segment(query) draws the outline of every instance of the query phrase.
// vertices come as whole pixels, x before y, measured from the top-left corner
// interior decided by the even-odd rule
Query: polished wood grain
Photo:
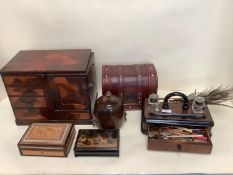
[[[7,65],[2,68],[1,72],[31,72],[35,73],[42,72],[74,72],[85,73],[87,69],[87,65],[89,64],[89,59],[91,55],[91,50],[89,49],[74,49],[72,50],[31,50],[19,51],[15,56]]]
[[[13,107],[18,108],[26,108],[30,107],[39,108],[47,107],[46,101],[45,97],[9,97],[10,100]]]
[[[86,77],[82,77],[70,76],[66,75],[68,76],[53,76],[49,77],[49,85],[50,89],[53,93],[54,99],[55,109],[60,110],[84,110],[88,108],[88,95]]]
[[[54,115],[52,113],[50,114],[48,109],[46,108],[14,108],[14,112],[17,119],[17,120],[22,121],[29,121],[31,122],[39,120],[46,120],[50,118],[50,117]]]
[[[76,49],[74,50],[49,50],[27,51],[20,51],[7,65],[2,68],[1,73],[16,119],[16,124],[21,125],[27,125],[33,122],[42,121],[54,121],[73,122],[77,124],[92,124],[92,113],[96,96],[96,90],[94,58],[94,53],[89,49]]]
[[[43,88],[39,88],[35,87],[36,88],[29,87],[19,86],[16,86],[12,87],[6,87],[7,92],[9,96],[23,96],[27,97],[38,96],[45,96],[44,91],[44,89]]]
[[[7,75],[2,77],[5,84],[5,85],[10,86],[28,86],[28,85],[32,86],[37,85],[41,85],[43,84],[42,75],[35,75],[37,76],[28,75],[20,76],[22,75],[17,75],[9,76]]]
[[[64,151],[59,151],[43,150],[36,150],[26,149],[22,149],[21,152],[22,155],[27,156],[46,156],[55,157],[53,156],[58,157],[63,157],[65,156]]]

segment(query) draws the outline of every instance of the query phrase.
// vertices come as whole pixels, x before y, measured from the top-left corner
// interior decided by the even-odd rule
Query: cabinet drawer
[[[30,97],[41,96],[45,96],[44,93],[44,92],[43,88],[34,88],[21,86],[18,86],[14,87],[6,87],[6,89],[8,93],[9,96],[23,96]]]
[[[14,109],[15,117],[16,115],[17,120],[42,120],[47,119],[48,114],[49,116],[49,111],[45,109],[40,109],[30,108],[26,108],[24,109]]]
[[[148,128],[148,149],[151,150],[169,151],[184,152],[197,153],[201,153],[210,154],[212,150],[212,143],[208,132],[207,129],[200,129],[200,131],[203,130],[204,135],[206,138],[206,140],[205,141],[201,140],[197,141],[197,137],[194,139],[190,139],[189,137],[189,140],[181,138],[182,137],[172,138],[162,138],[157,135],[157,134],[159,131],[160,127],[150,126]]]
[[[63,120],[90,120],[91,118],[91,116],[89,112],[55,112],[56,119]]]
[[[13,107],[18,108],[31,108],[29,107],[40,108],[47,107],[47,106],[46,102],[45,97],[9,97],[10,100]]]
[[[5,85],[10,86],[28,86],[26,85],[31,86],[38,85],[42,86],[43,85],[42,76],[43,75],[38,75],[26,76],[28,75],[22,76],[18,76],[14,75],[16,76],[3,76],[3,80],[5,84]]]
[[[51,92],[53,96],[52,100],[53,100],[55,110],[71,111],[72,110],[86,110],[88,109],[90,104],[89,101],[89,89],[87,88],[87,84],[86,77],[80,77],[73,75],[62,76],[56,75],[49,75],[48,77],[49,87]]]

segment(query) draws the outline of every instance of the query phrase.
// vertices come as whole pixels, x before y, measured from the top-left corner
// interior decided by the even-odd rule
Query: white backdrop
[[[100,88],[101,64],[129,64],[136,63],[153,62],[157,68],[159,76],[159,89],[166,90],[189,90],[200,89],[221,84],[232,85],[233,83],[232,73],[233,61],[233,1],[227,0],[138,0],[50,0],[0,0],[0,68],[20,50],[37,49],[54,49],[91,48],[95,53],[96,65],[98,73],[97,81]],[[6,96],[2,83],[0,81],[0,99]]]

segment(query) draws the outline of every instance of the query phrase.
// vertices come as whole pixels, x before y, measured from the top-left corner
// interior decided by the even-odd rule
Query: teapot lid
[[[121,106],[122,104],[121,99],[118,97],[114,95],[111,95],[113,94],[109,91],[107,91],[103,96],[99,97],[96,101],[97,104],[103,106],[101,105],[108,107],[117,106]]]

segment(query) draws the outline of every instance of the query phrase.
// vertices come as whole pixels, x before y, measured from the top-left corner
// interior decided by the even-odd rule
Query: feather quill
[[[192,93],[188,95],[188,100],[189,98],[190,103],[192,103],[193,99],[198,96],[201,96],[205,98],[205,103],[209,105],[218,105],[233,108],[233,106],[229,105],[223,104],[222,103],[233,99],[233,87],[223,87],[222,85],[215,88],[209,88],[202,90],[204,91],[197,92],[196,90]],[[177,101],[181,101],[184,99],[180,98],[175,98],[173,100]]]

